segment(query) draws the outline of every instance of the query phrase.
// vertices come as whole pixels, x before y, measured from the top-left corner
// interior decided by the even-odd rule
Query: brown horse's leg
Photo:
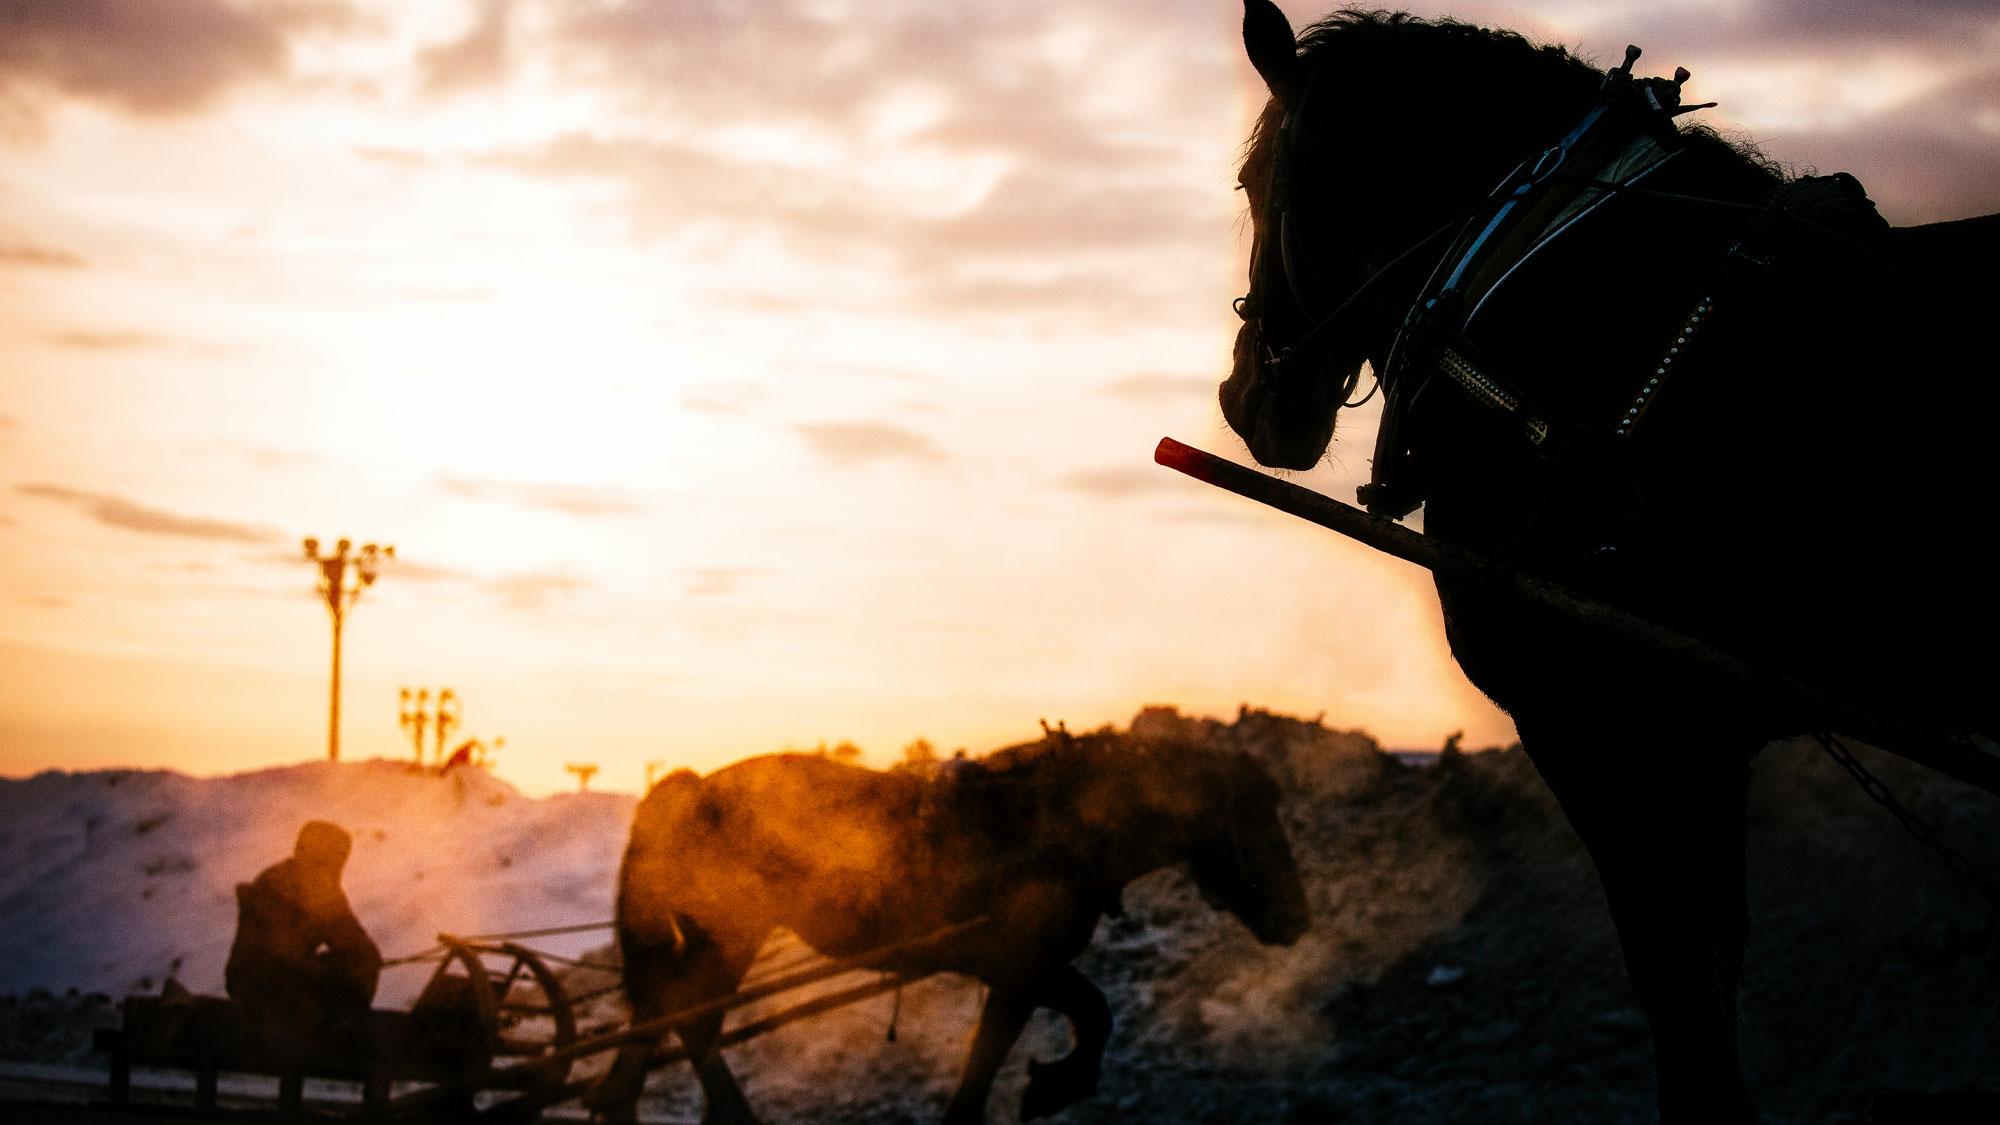
[[[1019,1116],[1025,1121],[1047,1116],[1096,1093],[1101,1071],[1102,1058],[1112,1026],[1111,1011],[1102,990],[1072,966],[1066,964],[1036,983],[1034,994],[1035,1006],[1050,1008],[1062,1013],[1070,1021],[1075,1041],[1072,1050],[1062,1058],[1048,1063],[1032,1060],[1029,1065],[1030,1081],[1024,1092]]]
[[[757,1119],[717,1044],[727,1013],[718,1012],[675,1030],[689,1054],[705,1100],[703,1125],[756,1125]],[[696,972],[701,981],[699,1001],[730,994],[737,989],[767,935],[722,934],[711,944],[701,944]]]
[[[695,1073],[702,1088],[705,1101],[703,1125],[755,1125],[757,1119],[736,1079],[717,1046],[724,1019],[724,1013],[717,1013],[679,1030],[679,1036],[690,1053]]]
[[[626,987],[634,1024],[647,1023],[733,992],[755,954],[755,942],[746,956],[735,949],[725,953],[707,935],[684,919],[691,947],[676,955],[670,946],[624,943]],[[687,1049],[705,1097],[704,1121],[712,1125],[754,1125],[756,1118],[715,1044],[725,1017],[721,1013],[674,1030]],[[585,1099],[599,1121],[614,1125],[628,1125],[636,1120],[636,1109],[657,1039],[622,1047],[610,1072]]]
[[[683,967],[673,945],[646,943],[627,930],[620,935],[624,988],[637,1024],[657,1018],[668,1010],[667,997]],[[609,1072],[580,1099],[600,1125],[630,1125],[637,1121],[637,1102],[643,1090],[650,1059],[658,1043],[656,1038],[621,1046]]]
[[[1738,1123],[1758,1120],[1741,1074],[1738,1052],[1738,991],[1746,935],[1744,813],[1749,758],[1759,743],[1754,737],[1729,739],[1687,726],[1641,731],[1608,720],[1597,726],[1570,714],[1553,723],[1517,715],[1524,745],[1595,861],[1624,952],[1628,974],[1653,1030],[1660,1111],[1664,1122]]]
[[[985,1120],[987,1103],[995,1077],[1036,1004],[1025,990],[990,986],[960,1081],[943,1117],[944,1125],[981,1125]]]

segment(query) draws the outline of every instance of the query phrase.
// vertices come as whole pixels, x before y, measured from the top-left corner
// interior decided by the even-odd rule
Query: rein
[[[1282,393],[1281,379],[1312,355],[1312,348],[1332,334],[1329,330],[1360,311],[1369,292],[1417,255],[1459,227],[1487,204],[1482,200],[1441,225],[1430,234],[1407,248],[1374,272],[1334,310],[1319,319],[1291,345],[1277,351],[1264,341],[1261,322],[1256,354],[1262,376]],[[1261,304],[1254,288],[1252,292],[1234,300],[1231,305],[1240,318],[1246,320],[1261,316]],[[1353,391],[1353,379],[1341,394],[1343,399]]]

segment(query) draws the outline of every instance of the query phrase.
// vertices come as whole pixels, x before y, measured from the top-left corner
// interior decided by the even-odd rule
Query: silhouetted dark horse
[[[1024,1118],[1049,1114],[1094,1092],[1112,1019],[1103,993],[1070,965],[1127,882],[1161,867],[1185,863],[1206,901],[1235,914],[1265,943],[1291,943],[1307,928],[1303,891],[1276,809],[1278,789],[1257,763],[1241,753],[1088,734],[1004,752],[934,780],[909,770],[875,771],[800,753],[748,759],[701,778],[683,770],[658,783],[639,805],[621,874],[617,917],[626,988],[636,1022],[657,1018],[734,991],[772,930],[784,926],[822,954],[837,957],[868,952],[983,916],[990,921],[947,944],[922,947],[885,967],[912,977],[945,970],[979,978],[989,989],[962,1078],[944,1118],[949,1123],[981,1122],[994,1076],[1034,1008],[1049,1007],[1069,1019],[1076,1043],[1069,1056],[1035,1065],[1021,1106]],[[694,1056],[710,1122],[753,1120],[749,1105],[714,1044],[723,1022],[719,1015],[677,1031]],[[625,1050],[589,1102],[606,1118],[630,1117],[651,1045]]]
[[[1371,510],[1396,517],[1423,501],[1426,532],[1646,616],[1859,704],[1961,734],[1996,731],[1995,582],[1984,532],[1995,498],[1993,438],[2000,379],[1991,344],[2000,294],[2000,215],[1891,230],[1849,177],[1789,183],[1761,158],[1674,120],[1679,81],[1613,76],[1510,33],[1381,13],[1340,12],[1298,36],[1267,0],[1247,0],[1245,46],[1271,93],[1241,166],[1256,238],[1232,373],[1220,392],[1226,418],[1262,464],[1302,470],[1319,462],[1366,361],[1383,383],[1386,432],[1376,447]],[[1749,757],[1768,740],[1814,727],[1779,691],[1725,684],[1472,583],[1439,582],[1451,647],[1469,677],[1513,716],[1527,750],[1595,860],[1655,1042],[1660,1110],[1673,1121],[1753,1120],[1737,1057],[1737,989],[1745,938],[1743,809]],[[1578,130],[1589,113],[1619,97],[1628,131]],[[1592,191],[1592,179],[1636,190]]]

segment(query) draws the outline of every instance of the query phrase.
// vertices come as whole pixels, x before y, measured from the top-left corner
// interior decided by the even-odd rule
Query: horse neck
[[[1553,48],[1534,48],[1517,38],[1456,25],[1376,23],[1363,19],[1362,25],[1306,38],[1316,45],[1306,52],[1331,78],[1313,98],[1326,97],[1336,111],[1321,114],[1319,136],[1309,141],[1346,167],[1367,169],[1364,175],[1344,179],[1340,190],[1354,201],[1343,209],[1367,219],[1365,232],[1343,231],[1345,239],[1360,234],[1375,267],[1483,199],[1511,170],[1561,139],[1594,104],[1604,75]],[[1685,134],[1689,160],[1713,166],[1729,198],[1755,197],[1777,177],[1709,132],[1697,130]]]
[[[1366,22],[1318,38],[1305,57],[1324,72],[1313,99],[1326,99],[1333,111],[1319,113],[1320,135],[1306,142],[1360,175],[1344,177],[1336,193],[1354,201],[1344,209],[1367,217],[1374,243],[1365,250],[1377,265],[1485,196],[1516,164],[1558,140],[1590,108],[1600,75],[1561,55],[1472,29],[1418,23],[1388,26]]]

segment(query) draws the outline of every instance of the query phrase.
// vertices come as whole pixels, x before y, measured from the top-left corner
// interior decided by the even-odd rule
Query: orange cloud
[[[509,608],[529,610],[542,608],[554,597],[573,594],[589,587],[589,582],[571,575],[555,572],[540,572],[510,575],[490,580],[484,583],[485,588],[501,597],[503,604]]]
[[[922,434],[880,422],[803,424],[793,427],[806,441],[815,454],[838,467],[847,468],[864,466],[877,461],[901,459],[919,461],[939,461],[947,459],[947,454]]]
[[[1153,373],[1140,373],[1123,377],[1105,384],[1099,388],[1103,393],[1140,402],[1168,402],[1194,398],[1209,399],[1215,396],[1218,379],[1215,374],[1192,375],[1176,375]]]
[[[463,498],[502,501],[526,507],[563,512],[572,515],[589,516],[638,514],[646,509],[620,489],[521,481],[477,480],[445,476],[439,480],[439,486],[448,493]]]
[[[267,543],[279,538],[279,533],[270,528],[203,517],[187,516],[146,507],[120,497],[43,484],[18,485],[16,492],[68,504],[81,510],[102,525],[143,533],[253,543]]]
[[[1063,487],[1104,499],[1123,499],[1139,495],[1164,493],[1185,495],[1186,491],[1181,483],[1152,465],[1120,465],[1111,467],[1080,470],[1066,475],[1060,481]]]
[[[0,267],[11,266],[72,269],[84,267],[87,263],[82,257],[66,250],[30,244],[0,244]]]
[[[682,592],[690,596],[720,596],[734,593],[745,579],[764,575],[771,572],[757,568],[726,567],[694,568],[687,572],[688,580]]]
[[[149,333],[130,331],[102,331],[75,330],[49,334],[46,339],[63,348],[90,351],[125,351],[161,347],[170,342],[163,338]]]
[[[425,93],[432,96],[445,96],[499,84],[508,76],[511,57],[510,19],[514,5],[513,0],[484,0],[477,9],[475,21],[461,39],[422,51],[418,61],[424,74],[423,87]]]

